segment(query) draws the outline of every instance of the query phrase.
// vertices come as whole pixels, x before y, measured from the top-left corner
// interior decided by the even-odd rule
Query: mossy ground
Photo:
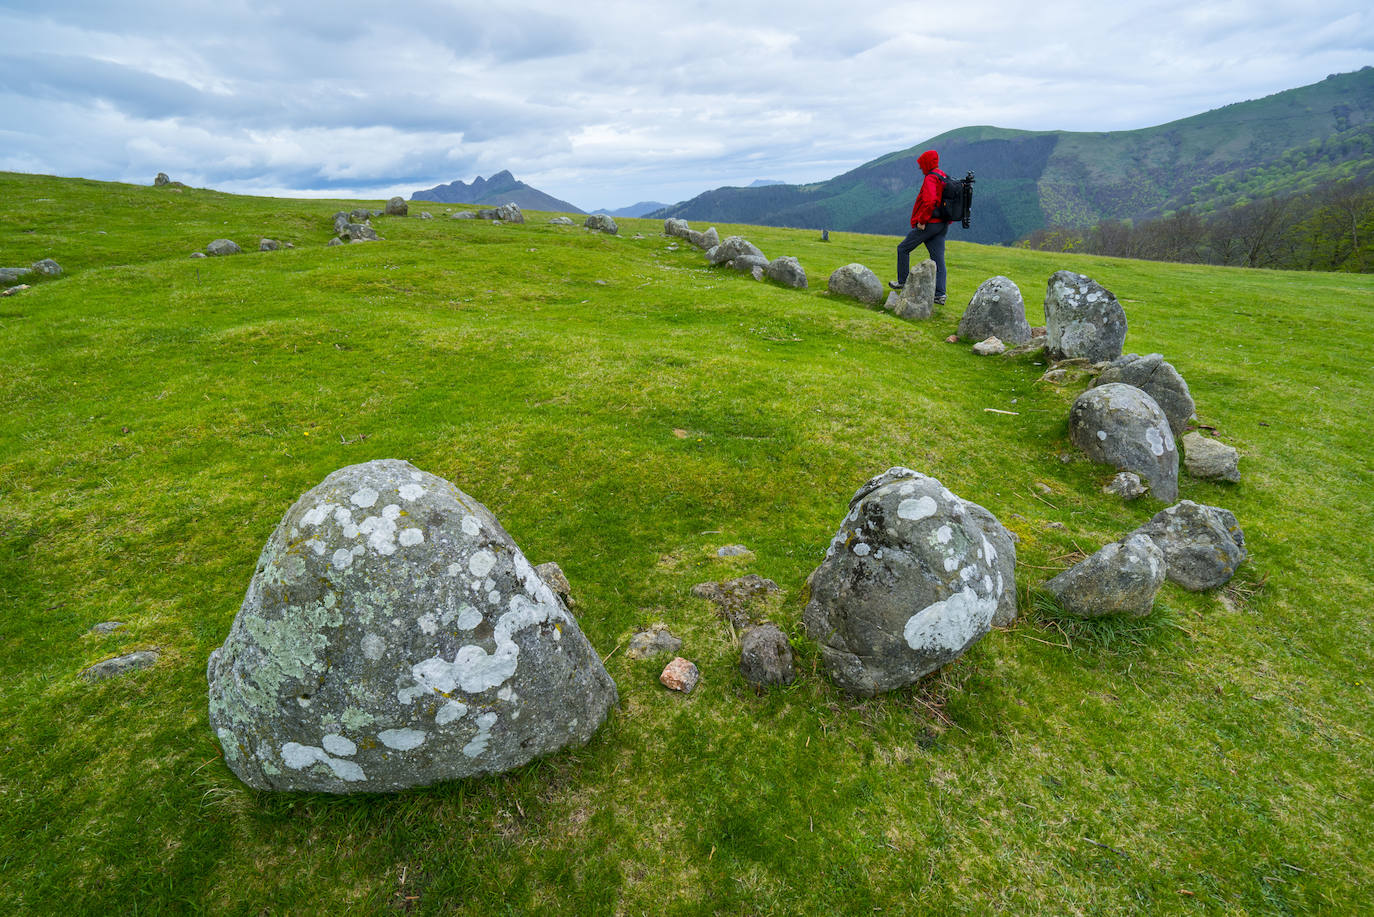
[[[452,221],[434,204],[435,220],[378,218],[384,242],[327,249],[331,214],[356,202],[256,199],[0,173],[0,264],[56,258],[68,273],[0,303],[0,901],[18,912],[409,913],[1360,913],[1374,889],[1370,633],[1374,459],[1368,434],[1374,278],[1176,266],[951,244],[949,305],[932,322],[908,323],[821,292],[832,269],[854,260],[891,274],[896,238],[735,226],[771,256],[797,255],[813,286],[796,292],[716,269],[648,221],[623,220],[619,239],[566,227]],[[506,774],[393,795],[344,798],[252,793],[228,772],[206,721],[205,659],[224,639],[266,538],[296,497],[345,463],[403,457],[484,501],[536,563],[557,559],[572,584],[580,623],[618,683],[623,704],[589,745]],[[1163,353],[1188,379],[1203,422],[1244,453],[1240,486],[1182,481],[1182,497],[1231,508],[1243,526],[1252,557],[1226,591],[1196,596],[1167,585],[1148,619],[1067,623],[1031,599],[1031,587],[1147,519],[1162,503],[1124,504],[1099,492],[1111,469],[1062,460],[1074,387],[1043,385],[1031,360],[980,358],[944,341],[979,282],[1000,273],[1019,283],[1034,324],[1047,277],[1059,267],[1087,273],[1118,294],[1129,315],[1128,351]],[[1022,618],[928,681],[874,700],[853,702],[830,685],[800,627],[803,588],[859,484],[896,463],[916,468],[992,511],[1017,534]],[[738,644],[691,585],[747,572],[774,578],[786,593],[772,612],[799,649],[797,684],[759,695],[737,674]],[[663,661],[633,661],[617,650],[636,628],[664,620],[704,674],[692,696],[669,694],[656,681]],[[76,674],[99,659],[150,646],[163,653],[156,668],[91,686]],[[186,257],[218,236],[236,239],[248,254],[200,261]],[[717,560],[715,546],[743,542],[753,558]],[[296,243],[293,251],[253,252],[262,236]],[[87,629],[112,618],[129,626],[104,638]]]

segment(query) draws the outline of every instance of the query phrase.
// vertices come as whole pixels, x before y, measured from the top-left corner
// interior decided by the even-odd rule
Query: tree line
[[[1374,272],[1374,179],[1367,175],[1334,182],[1319,189],[1249,201],[1205,214],[1188,207],[1158,218],[1138,221],[1109,220],[1087,229],[1048,227],[1031,233],[1015,245],[1042,251],[1074,252],[1162,261],[1284,269],[1359,272]]]

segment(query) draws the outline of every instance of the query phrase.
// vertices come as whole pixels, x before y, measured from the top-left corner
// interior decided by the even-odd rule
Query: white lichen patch
[[[323,748],[316,746],[306,746],[291,741],[281,747],[282,762],[292,769],[301,770],[318,763],[327,765],[337,778],[347,781],[360,781],[365,779],[365,774],[356,763],[331,757]]]
[[[486,576],[494,567],[496,563],[496,556],[490,551],[483,549],[473,553],[468,561],[469,572],[475,577],[480,579]]]
[[[421,498],[426,492],[425,488],[418,484],[413,483],[400,486],[398,490],[399,496],[410,503]]]
[[[412,547],[423,543],[425,539],[423,531],[419,528],[411,527],[401,531],[398,536],[398,543],[403,547]]]
[[[463,754],[468,757],[476,757],[484,752],[490,740],[492,728],[499,718],[495,712],[487,712],[482,714],[477,718],[478,732],[463,748]]]
[[[509,685],[501,689],[498,693],[498,698],[504,702],[512,702],[519,697]]]
[[[449,701],[442,706],[435,715],[435,723],[439,726],[447,725],[464,717],[468,711],[467,705],[456,701]]]
[[[389,556],[395,553],[397,528],[396,521],[402,511],[398,504],[388,504],[382,511],[381,515],[368,517],[357,527],[360,533],[368,536],[368,546],[380,556]]]
[[[376,735],[381,743],[389,748],[400,751],[407,751],[418,747],[423,744],[428,735],[423,731],[409,728],[383,730]]]
[[[918,498],[909,498],[902,501],[898,507],[898,516],[904,520],[917,521],[934,515],[937,511],[938,507],[934,499],[928,496],[922,496]]]
[[[861,557],[866,556],[870,553],[871,549],[867,543],[862,542],[858,542],[853,545],[851,549],[854,554]]]
[[[481,624],[483,617],[482,613],[474,607],[470,605],[464,605],[459,612],[457,622],[457,627],[463,631],[471,630]]]
[[[412,665],[411,672],[416,684],[397,691],[398,702],[408,705],[418,697],[431,692],[447,695],[456,690],[476,694],[502,685],[515,674],[518,664],[519,648],[512,638],[514,634],[528,627],[553,621],[559,625],[567,620],[565,613],[555,604],[535,604],[526,596],[517,594],[510,599],[510,609],[498,619],[494,632],[495,651],[490,653],[477,644],[469,644],[460,648],[451,662],[438,655]]]
[[[438,621],[433,613],[427,613],[417,618],[417,624],[421,631],[428,635],[433,635],[437,632]]]
[[[1099,441],[1104,441],[1108,438],[1108,434],[1103,430],[1096,431],[1096,435]]]
[[[356,506],[365,509],[372,507],[377,501],[379,497],[378,491],[370,487],[365,486],[357,491],[350,497],[350,501]]]
[[[324,750],[333,755],[344,757],[351,757],[356,753],[357,747],[355,743],[343,736],[335,733],[323,735],[322,743]]]
[[[473,538],[481,533],[481,524],[479,519],[475,516],[469,514],[464,516],[461,522],[461,528],[464,533]]]
[[[361,647],[364,657],[372,662],[381,659],[385,652],[386,646],[385,641],[378,635],[374,633],[366,633],[361,642]]]
[[[1145,437],[1151,453],[1157,457],[1162,457],[1165,452],[1164,441],[1159,429],[1155,427],[1151,427],[1146,430]]]
[[[921,652],[940,654],[959,651],[988,630],[997,606],[995,599],[979,597],[972,588],[966,588],[940,602],[933,603],[910,617],[904,628],[904,638],[911,649]]]

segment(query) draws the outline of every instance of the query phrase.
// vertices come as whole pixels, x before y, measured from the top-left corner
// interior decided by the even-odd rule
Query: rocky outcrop
[[[381,460],[337,470],[290,508],[265,546],[227,640],[208,660],[209,716],[231,770],[253,788],[341,793],[396,790],[475,774],[502,772],[569,745],[586,743],[617,699],[615,686],[572,616],[488,510],[452,484],[401,461]]]
[[[1159,354],[1143,355],[1125,354],[1111,361],[1098,376],[1092,385],[1102,385],[1117,382],[1128,384],[1147,392],[1166,415],[1175,437],[1181,437],[1186,430],[1188,420],[1194,416],[1195,405],[1187,384],[1177,370]]]
[[[1165,501],[1178,499],[1178,456],[1172,432],[1164,414],[1146,392],[1122,383],[1111,383],[1089,389],[1078,396],[1071,409],[1069,421],[1071,441],[1086,453],[1090,460],[1114,466],[1119,470],[1137,473],[1148,482],[1154,497]]]
[[[935,479],[898,466],[868,481],[856,494],[823,562],[811,576],[811,595],[802,619],[809,635],[820,644],[822,658],[832,679],[848,693],[867,697],[907,685],[957,658],[996,625],[1015,618],[1014,547],[1010,533],[985,509],[951,493]]]
[[[769,262],[760,249],[741,236],[730,236],[708,252],[707,261],[713,265],[735,266],[734,262],[744,259],[751,259],[747,262],[751,265],[760,263],[766,266]]]
[[[855,299],[872,306],[878,306],[883,300],[883,285],[875,273],[870,269],[861,264],[851,263],[835,270],[828,279],[827,288],[831,294]]]
[[[1046,354],[1052,360],[1085,358],[1093,362],[1112,360],[1121,355],[1127,328],[1126,315],[1114,295],[1095,281],[1081,274],[1062,270],[1053,274],[1048,281],[1044,308],[1048,336]]]
[[[983,282],[972,297],[961,318],[957,331],[958,336],[965,340],[981,340],[994,336],[1007,345],[1018,346],[1031,340],[1031,329],[1026,318],[1023,298],[1016,284],[1005,276],[995,276]]]
[[[1109,544],[1079,563],[1045,583],[1044,588],[1052,594],[1065,612],[1081,617],[1095,617],[1118,614],[1138,616],[1148,615],[1152,609],[1155,596],[1165,580],[1166,564],[1163,553],[1148,536],[1133,533],[1120,541]]]

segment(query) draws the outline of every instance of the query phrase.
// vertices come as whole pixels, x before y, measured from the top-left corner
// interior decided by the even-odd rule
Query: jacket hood
[[[939,166],[939,158],[938,153],[934,150],[928,150],[919,155],[917,160],[918,164],[922,170],[923,174],[928,174]]]

